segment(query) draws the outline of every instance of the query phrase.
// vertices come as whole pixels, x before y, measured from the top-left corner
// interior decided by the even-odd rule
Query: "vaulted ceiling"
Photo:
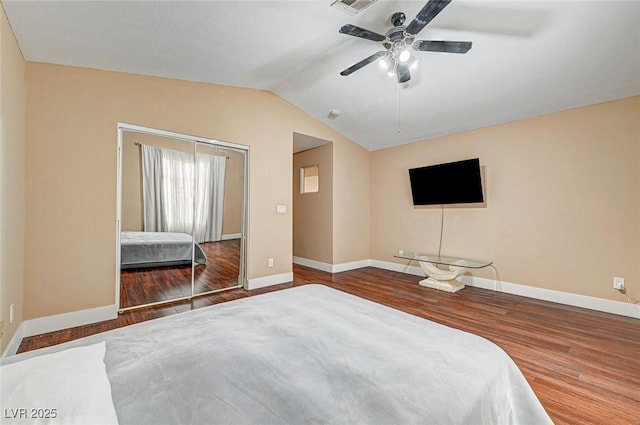
[[[269,90],[321,120],[371,151],[391,146],[640,94],[640,1],[496,1],[454,0],[419,33],[416,39],[472,41],[472,49],[466,54],[415,52],[419,62],[408,83],[398,84],[396,77],[390,77],[374,62],[346,77],[339,72],[384,48],[379,43],[339,33],[340,27],[349,23],[384,35],[391,26],[390,16],[399,10],[406,14],[408,25],[427,1],[378,1],[354,17],[330,5],[334,0],[258,1],[27,1],[1,0],[26,60]],[[336,119],[328,117],[331,110],[340,111]]]

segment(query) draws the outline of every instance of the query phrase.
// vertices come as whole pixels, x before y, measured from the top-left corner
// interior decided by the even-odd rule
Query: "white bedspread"
[[[307,285],[217,305],[135,325],[65,344],[66,347],[103,341],[107,343],[106,364],[112,387],[114,404],[121,424],[305,424],[310,423],[419,424],[550,424],[550,419],[516,365],[502,349],[483,338],[428,321],[321,285]],[[46,350],[58,350],[64,347],[52,347]]]
[[[121,268],[154,267],[168,265],[191,264],[193,252],[196,264],[206,264],[206,257],[199,244],[193,244],[193,237],[187,233],[165,232],[144,232],[124,231],[120,233],[121,257]]]
[[[111,389],[104,362],[105,342],[92,345],[73,348],[54,353],[42,355],[0,367],[0,405],[2,414],[0,424],[14,425],[23,424],[40,424],[71,425],[81,424],[104,425],[114,425],[118,423],[111,395]]]

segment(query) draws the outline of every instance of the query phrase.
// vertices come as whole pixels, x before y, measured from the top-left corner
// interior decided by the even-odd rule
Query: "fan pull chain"
[[[397,132],[399,133],[401,132],[400,117],[400,83],[396,84],[397,90]]]

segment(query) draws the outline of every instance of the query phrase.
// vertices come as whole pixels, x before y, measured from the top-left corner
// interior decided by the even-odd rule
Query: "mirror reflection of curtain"
[[[192,156],[187,153],[145,145],[142,145],[143,195],[144,221],[144,230],[148,232],[172,232],[191,233],[193,220],[193,200],[192,196],[194,184],[193,161]]]
[[[142,145],[144,231],[193,233],[196,242],[219,241],[222,235],[223,201],[226,161],[225,157],[198,154],[194,165],[194,158],[192,154],[145,145]],[[194,206],[194,192],[196,195]]]
[[[193,235],[196,242],[207,242],[218,241],[222,239],[223,216],[224,186],[225,182],[226,162],[226,157],[214,155],[201,154],[199,152],[196,156],[195,210],[195,221],[193,231]]]

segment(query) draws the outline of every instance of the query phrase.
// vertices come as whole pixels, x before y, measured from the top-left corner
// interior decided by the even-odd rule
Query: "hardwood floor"
[[[124,308],[191,296],[191,266],[173,266],[122,270],[121,275],[120,306]],[[226,241],[199,243],[207,258],[207,263],[194,267],[194,289],[196,294],[237,285],[238,281],[240,258],[240,239],[224,240]]]
[[[640,320],[470,287],[453,294],[417,286],[418,277],[369,267],[333,275],[294,264],[294,282],[247,292],[239,288],[167,306],[125,312],[114,320],[23,339],[19,352],[30,350],[60,343],[134,323],[231,300],[309,283],[320,283],[440,323],[485,337],[500,346],[514,359],[556,425],[571,424],[640,424]]]
[[[238,285],[239,268],[240,262],[240,239],[233,239],[224,241],[204,243],[200,244],[208,259],[213,259],[212,261],[208,261],[205,267],[195,267],[195,294]]]

